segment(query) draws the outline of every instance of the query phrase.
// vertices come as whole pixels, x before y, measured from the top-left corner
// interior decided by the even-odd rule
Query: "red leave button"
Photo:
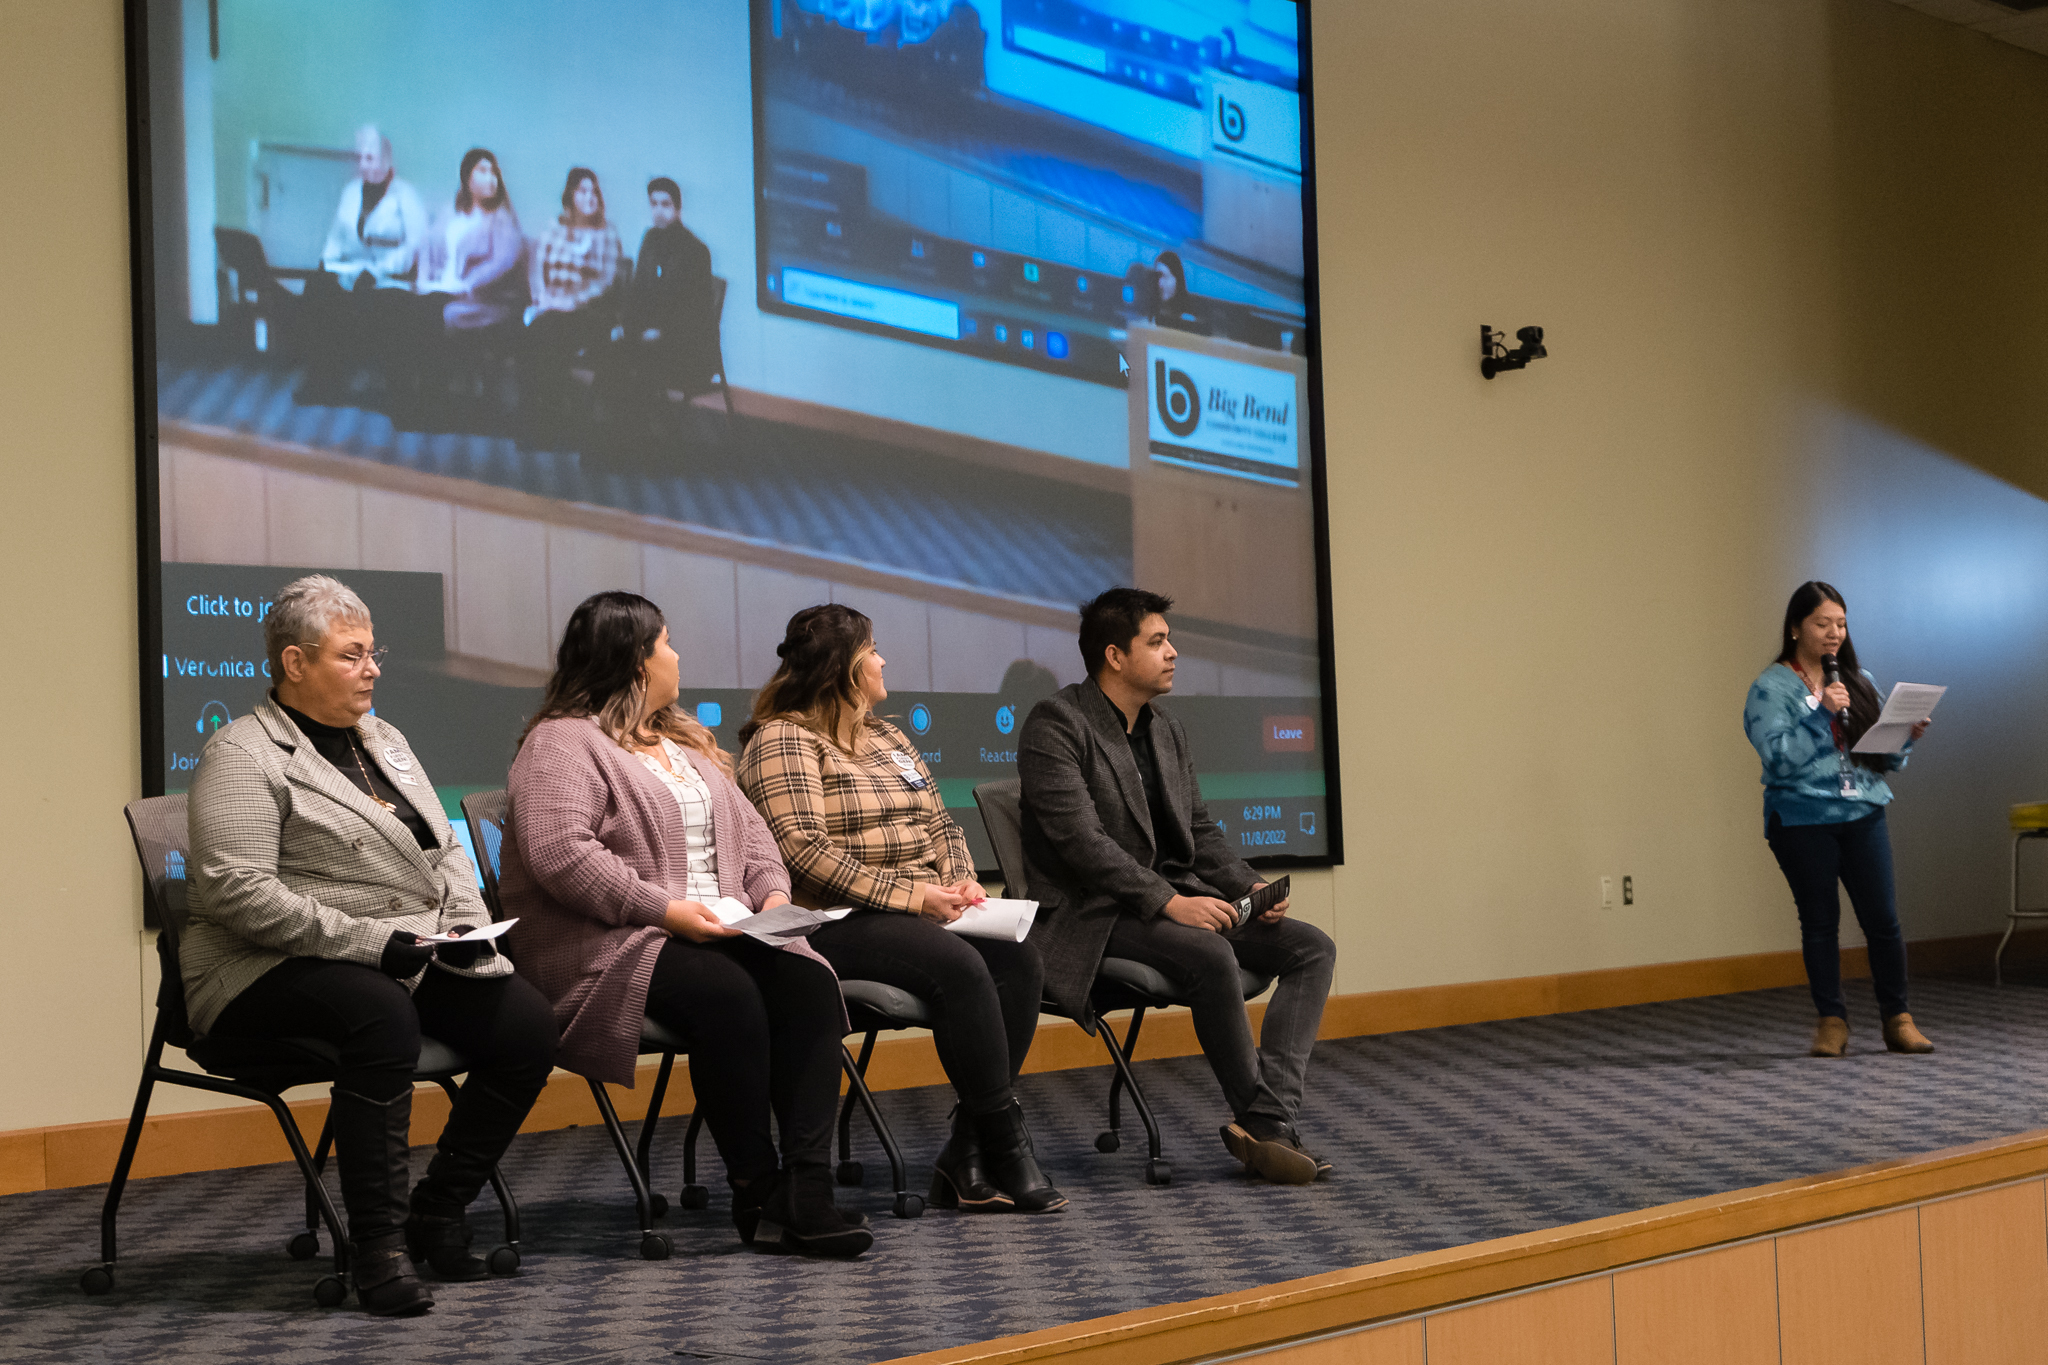
[[[1313,752],[1315,748],[1313,721],[1311,716],[1266,716],[1262,722],[1262,743],[1265,752]]]

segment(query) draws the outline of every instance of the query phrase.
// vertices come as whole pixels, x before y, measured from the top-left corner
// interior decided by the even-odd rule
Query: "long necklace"
[[[355,759],[363,780],[366,792],[375,803],[386,811],[395,813],[397,808],[394,803],[377,796],[363,759],[360,743],[351,731],[350,738],[350,750]]]

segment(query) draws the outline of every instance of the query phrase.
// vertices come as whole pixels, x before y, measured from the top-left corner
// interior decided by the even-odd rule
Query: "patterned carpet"
[[[1127,496],[1076,492],[1075,485],[775,422],[688,412],[693,440],[676,435],[622,463],[597,434],[581,451],[515,434],[402,429],[378,410],[298,402],[299,372],[233,364],[163,365],[158,370],[160,417],[321,449],[374,462],[725,531],[961,586],[1060,604],[1082,601],[1131,575],[1131,512]],[[947,527],[950,534],[931,537],[910,528]]]
[[[290,1262],[282,1247],[297,1225],[298,1189],[289,1165],[151,1179],[130,1187],[114,1292],[88,1301],[76,1277],[94,1259],[101,1186],[0,1199],[0,1356],[9,1361],[604,1361],[707,1360],[849,1365],[1177,1301],[2048,1126],[2048,989],[1921,981],[1914,1012],[1941,1050],[1927,1059],[1885,1055],[1868,986],[1850,986],[1856,1029],[1847,1061],[1819,1062],[1802,1055],[1811,1020],[1804,990],[1783,990],[1324,1043],[1318,1049],[1303,1132],[1339,1169],[1331,1184],[1283,1189],[1246,1181],[1218,1144],[1215,1087],[1200,1058],[1143,1063],[1140,1072],[1160,1116],[1176,1177],[1169,1188],[1144,1185],[1142,1139],[1109,1156],[1093,1151],[1106,1075],[1097,1069],[1025,1078],[1041,1158],[1073,1207],[1043,1219],[930,1213],[914,1223],[889,1218],[885,1163],[870,1138],[868,1187],[845,1196],[878,1224],[877,1247],[861,1262],[829,1265],[744,1251],[730,1231],[714,1157],[712,1210],[668,1213],[677,1256],[662,1264],[638,1259],[627,1186],[598,1128],[522,1137],[504,1166],[525,1213],[525,1270],[515,1279],[436,1289],[440,1305],[426,1318],[391,1323],[312,1304],[320,1264]],[[941,1141],[947,1095],[920,1089],[880,1097],[908,1153],[928,1157]],[[657,1147],[658,1175],[674,1197],[683,1124],[669,1125]],[[486,1194],[478,1226],[491,1228],[496,1212]]]

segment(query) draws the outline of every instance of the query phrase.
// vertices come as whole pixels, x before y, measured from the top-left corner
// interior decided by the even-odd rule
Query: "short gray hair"
[[[264,619],[265,645],[273,682],[283,677],[281,655],[287,647],[318,644],[338,621],[367,624],[372,620],[368,608],[356,593],[333,577],[315,574],[296,579],[283,587],[270,604]]]

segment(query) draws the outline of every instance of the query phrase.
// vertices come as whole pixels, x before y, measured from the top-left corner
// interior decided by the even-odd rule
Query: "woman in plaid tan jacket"
[[[857,912],[817,930],[809,940],[843,978],[884,981],[923,999],[932,1012],[934,1042],[958,1097],[950,1139],[937,1157],[930,1202],[937,1208],[1048,1213],[1067,1204],[1037,1166],[1013,1084],[1036,1031],[1044,965],[1034,945],[947,933],[942,927],[983,896],[968,849],[914,746],[894,727],[871,713],[887,694],[869,617],[841,604],[800,610],[789,622],[777,672],[757,695],[753,715],[741,731],[740,785],[767,821],[790,871],[796,901],[818,908],[852,904]]]

